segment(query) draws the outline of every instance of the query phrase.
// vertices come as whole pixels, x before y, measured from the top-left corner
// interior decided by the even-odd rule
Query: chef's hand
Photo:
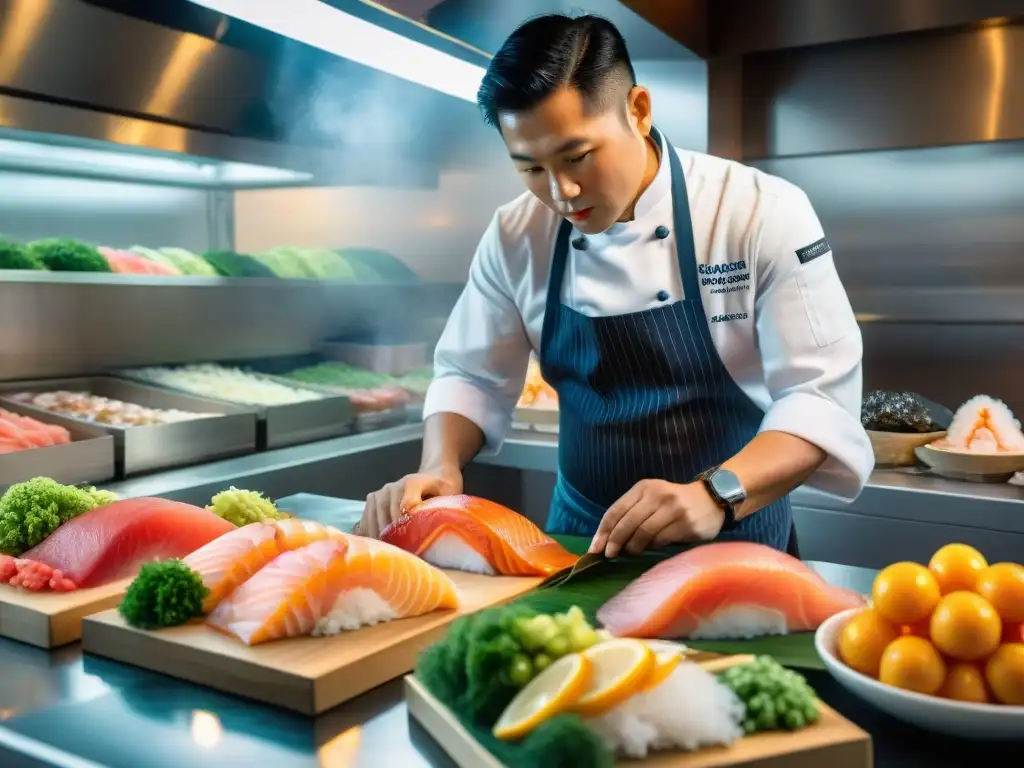
[[[676,484],[661,480],[644,480],[639,482],[610,507],[603,517],[589,549],[591,553],[604,552],[606,557],[613,558],[623,551],[631,555],[638,555],[649,546],[657,548],[671,543],[710,540],[717,536],[725,522],[725,513],[714,501],[702,483]]]
[[[437,496],[454,495],[462,493],[463,483],[461,473],[443,474],[416,473],[408,475],[397,481],[386,485],[381,489],[368,495],[361,520],[355,525],[354,532],[358,535],[375,538],[393,521],[401,517],[405,511],[424,500]]]

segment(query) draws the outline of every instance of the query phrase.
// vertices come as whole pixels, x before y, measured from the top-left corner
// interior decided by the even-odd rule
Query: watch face
[[[727,470],[720,469],[711,476],[710,482],[716,494],[725,501],[734,505],[745,500],[746,496],[745,490],[735,474]]]

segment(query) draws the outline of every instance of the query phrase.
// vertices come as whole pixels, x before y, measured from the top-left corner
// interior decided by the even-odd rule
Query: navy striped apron
[[[673,218],[684,299],[673,304],[619,316],[590,318],[562,304],[561,295],[573,226],[563,220],[557,235],[549,281],[540,353],[541,374],[558,393],[560,414],[559,443],[559,472],[547,523],[549,533],[593,536],[605,511],[641,479],[659,479],[682,484],[693,482],[697,474],[732,457],[757,434],[764,414],[733,380],[716,351],[701,298],[688,198],[681,162],[670,143],[664,143],[671,170]],[[796,548],[790,537],[793,517],[788,496],[742,519],[734,530],[721,532],[717,540],[753,540],[783,551]]]

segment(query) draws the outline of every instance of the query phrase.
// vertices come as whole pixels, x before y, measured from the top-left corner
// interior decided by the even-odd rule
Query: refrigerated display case
[[[76,0],[0,0],[0,364],[0,405],[11,416],[0,427],[12,431],[18,417],[68,430],[66,444],[33,447],[30,430],[0,443],[0,488],[32,475],[59,475],[71,482],[103,482],[414,422],[429,376],[432,347],[459,292],[475,242],[505,191],[486,171],[494,161],[479,154],[484,131],[470,102],[183,1],[152,9],[123,3]],[[143,408],[191,410],[219,418],[129,423]],[[485,57],[436,34],[435,43],[478,65]],[[373,8],[381,25],[402,25],[401,18]],[[426,34],[410,27],[410,39]]]

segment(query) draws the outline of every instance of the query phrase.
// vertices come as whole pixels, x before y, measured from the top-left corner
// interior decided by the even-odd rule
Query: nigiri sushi
[[[280,554],[334,536],[339,538],[343,535],[340,530],[317,522],[294,519],[283,519],[273,521],[252,523],[232,530],[184,557],[184,563],[201,576],[205,586],[210,590],[203,603],[203,613],[208,614],[226,596]]]
[[[57,571],[80,588],[93,587],[132,575],[147,561],[182,557],[235,528],[232,524],[202,508],[180,502],[156,498],[136,498],[117,501],[94,508],[65,522],[37,546],[23,553],[22,559],[41,563]]]
[[[207,623],[213,628],[236,637],[249,646],[287,637],[332,635],[385,621],[422,615],[440,609],[458,608],[458,597],[455,585],[446,574],[422,560],[386,543],[362,537],[343,534],[339,537],[328,538],[280,554],[222,600],[207,618]]]
[[[673,639],[715,639],[742,638],[814,630],[829,617],[846,609],[863,606],[865,600],[853,591],[832,586],[798,559],[767,546],[749,542],[717,542],[699,546],[663,561],[646,572],[603,605],[596,614],[599,623],[614,636]]]
[[[380,539],[419,556],[436,566],[491,575],[548,576],[574,565],[578,557],[570,553],[525,517],[501,505],[474,496],[459,495],[432,498],[415,506],[381,533]]]
[[[945,437],[932,444],[938,447],[964,451],[984,453],[1009,452],[1024,452],[1024,435],[1020,423],[1002,401],[983,395],[978,395],[966,401],[956,412]]]

